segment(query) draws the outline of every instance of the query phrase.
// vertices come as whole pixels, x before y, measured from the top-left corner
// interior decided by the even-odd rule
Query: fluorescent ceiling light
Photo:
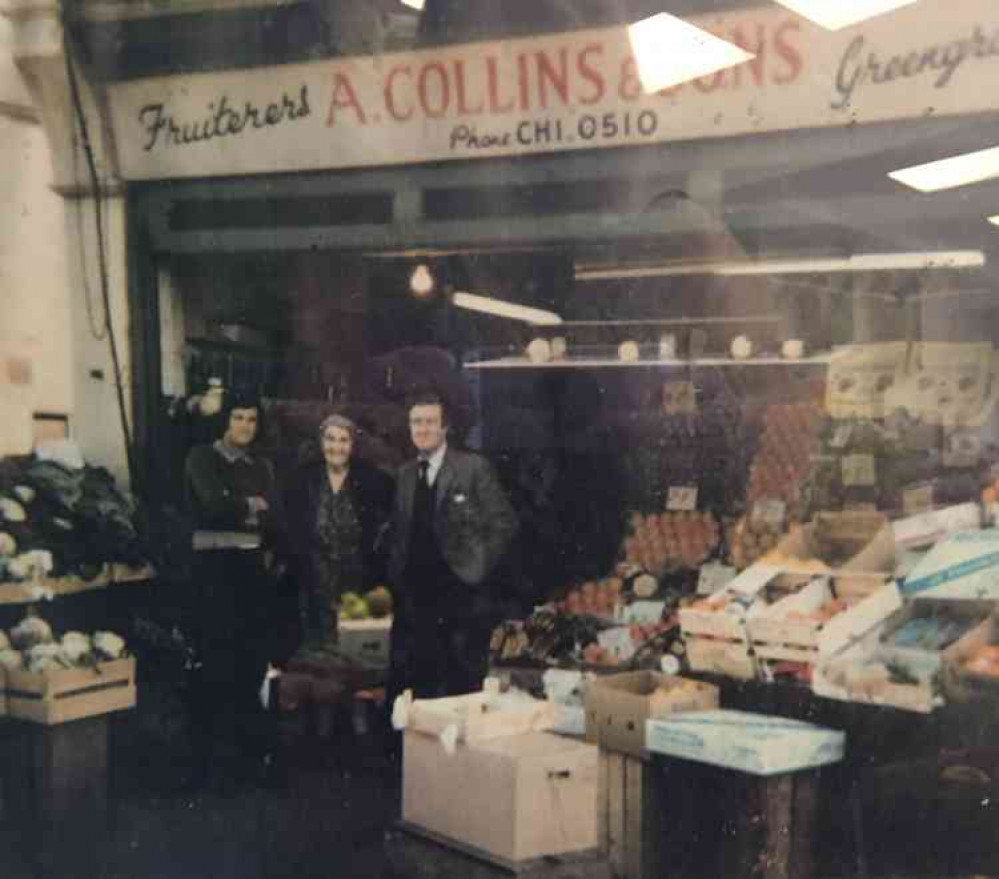
[[[775,0],[780,4],[804,17],[829,30],[837,30],[876,16],[913,4],[917,0]]]
[[[453,297],[453,303],[458,307],[478,312],[522,321],[535,325],[558,325],[563,322],[561,317],[556,313],[508,302],[490,297],[476,295],[465,292],[454,292]]]
[[[733,44],[719,38],[679,18],[663,12],[629,25],[628,32],[642,85],[645,93],[653,93],[751,60],[756,56]]]
[[[425,3],[425,0],[400,0],[401,3],[406,6],[418,11],[423,11]]]
[[[888,176],[903,184],[923,192],[933,192],[979,182],[999,177],[999,147],[986,149],[890,172]]]
[[[999,215],[994,215],[987,218],[989,223],[994,225],[999,226]]]
[[[732,276],[890,270],[925,270],[971,268],[983,266],[986,260],[982,251],[937,251],[930,252],[866,254],[844,257],[797,259],[752,260],[730,262],[700,263],[680,263],[671,265],[603,268],[579,267],[575,273],[576,280],[602,280],[607,279],[703,275]]]

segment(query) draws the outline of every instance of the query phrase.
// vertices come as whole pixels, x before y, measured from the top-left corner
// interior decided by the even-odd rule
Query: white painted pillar
[[[93,86],[80,68],[76,77],[97,171],[97,187],[89,173],[67,69],[60,8],[54,0],[10,0],[3,12],[12,26],[12,56],[28,87],[50,147],[53,189],[64,197],[63,223],[70,346],[71,430],[89,463],[107,467],[123,485],[127,483],[127,460],[108,341],[97,240],[97,207],[100,200],[111,325],[117,338],[129,423],[131,419],[131,366],[127,285],[127,233],[123,188],[117,176],[113,145],[101,90]]]

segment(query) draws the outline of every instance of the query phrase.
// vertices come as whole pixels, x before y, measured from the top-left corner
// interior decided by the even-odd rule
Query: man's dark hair
[[[265,410],[259,395],[251,392],[226,392],[224,395],[222,407],[218,415],[218,434],[219,438],[225,435],[229,427],[232,411],[236,409],[257,409],[257,429],[254,441],[254,445],[262,439],[266,427]]]
[[[442,426],[446,427],[449,426],[450,418],[449,408],[447,403],[443,396],[438,392],[432,389],[417,390],[408,395],[406,402],[406,408],[407,416],[415,406],[430,406],[435,405],[440,406],[442,414]]]

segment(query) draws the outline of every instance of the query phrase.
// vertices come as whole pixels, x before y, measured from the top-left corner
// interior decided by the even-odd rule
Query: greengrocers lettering
[[[831,103],[833,109],[846,109],[861,89],[869,85],[877,86],[903,79],[912,79],[927,74],[935,75],[934,84],[935,88],[944,88],[952,81],[960,67],[969,61],[981,61],[999,56],[999,29],[988,35],[983,27],[976,25],[970,37],[928,47],[903,54],[883,55],[868,46],[864,36],[857,36],[849,45],[843,55],[836,78],[837,99]]]
[[[139,112],[139,121],[148,135],[143,149],[148,152],[158,145],[167,146],[181,146],[275,126],[307,117],[311,114],[307,85],[303,84],[297,96],[284,93],[278,100],[261,107],[248,100],[240,107],[230,106],[228,95],[223,94],[218,100],[207,103],[207,116],[197,120],[177,120],[168,110],[164,103],[147,104]]]

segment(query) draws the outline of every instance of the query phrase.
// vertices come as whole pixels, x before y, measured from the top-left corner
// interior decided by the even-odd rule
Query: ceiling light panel
[[[660,13],[630,25],[628,31],[643,90],[647,93],[654,93],[752,60],[755,55],[683,20],[667,13]]]
[[[999,177],[999,146],[890,172],[889,177],[905,185],[923,192],[934,192],[985,181]]]
[[[559,325],[563,322],[562,317],[553,312],[512,303],[490,297],[462,292],[455,292],[453,296],[453,302],[455,306],[465,309],[495,316],[518,320],[534,325],[547,326]]]
[[[874,17],[914,4],[918,0],[775,0],[780,4],[826,29],[835,31]]]

